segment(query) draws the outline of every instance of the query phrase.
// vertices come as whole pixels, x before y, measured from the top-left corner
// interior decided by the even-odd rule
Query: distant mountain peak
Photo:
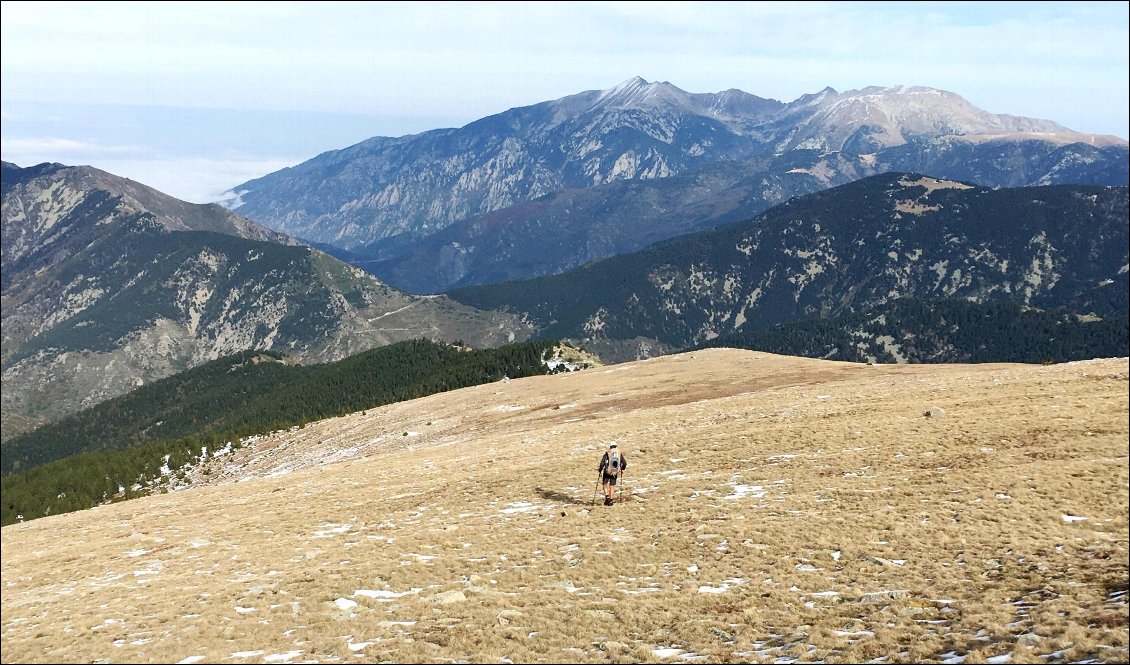
[[[690,94],[667,82],[649,82],[639,76],[634,76],[613,87],[602,91],[593,104],[592,110],[611,107],[618,108],[628,108],[654,105],[666,101],[686,102]]]

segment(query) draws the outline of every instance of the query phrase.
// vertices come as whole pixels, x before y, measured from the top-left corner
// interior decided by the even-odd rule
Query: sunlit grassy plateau
[[[1128,362],[1126,358],[1051,365],[862,365],[720,349],[464,389],[357,413],[262,437],[195,470],[183,490],[5,527],[2,532],[2,647],[4,662],[700,662],[1009,662],[1127,661],[1128,655]],[[600,453],[615,439],[630,462],[618,505],[593,505]]]

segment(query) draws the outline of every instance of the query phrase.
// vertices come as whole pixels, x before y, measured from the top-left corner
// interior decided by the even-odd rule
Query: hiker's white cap
[[[615,448],[617,447],[617,443],[613,442],[610,445],[611,448]]]

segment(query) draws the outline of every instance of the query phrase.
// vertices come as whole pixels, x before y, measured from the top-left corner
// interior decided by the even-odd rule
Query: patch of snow
[[[325,528],[314,532],[314,538],[324,538],[349,531],[353,527],[349,524],[335,525],[331,523],[323,523],[318,526]]]
[[[205,660],[206,656],[200,655],[195,655],[193,656],[189,656],[177,662],[177,665],[192,665],[201,661]]]
[[[512,514],[534,512],[537,510],[537,506],[528,502],[516,502],[508,504],[508,508],[501,509],[499,512],[503,514]]]
[[[263,659],[267,662],[286,662],[299,656],[304,652],[301,650],[294,650],[283,653],[266,655]]]
[[[354,608],[358,605],[355,601],[344,598],[339,598],[334,601],[334,603],[339,609],[346,610]]]
[[[361,642],[357,643],[349,643],[348,647],[350,651],[356,652],[360,651],[373,644],[373,642]]]
[[[232,652],[230,657],[235,658],[248,658],[261,655],[265,653],[264,650],[253,650],[249,651]]]
[[[1062,518],[1065,523],[1071,523],[1079,521],[1084,521],[1089,519],[1087,517],[1077,516],[1067,514],[1063,514]]]
[[[125,553],[125,556],[130,557],[136,557],[144,555],[149,553],[149,550],[141,549],[136,550],[132,550]]]
[[[723,497],[723,499],[739,499],[747,496],[751,496],[754,498],[762,498],[766,494],[763,487],[755,485],[742,485],[734,484],[734,493]]]
[[[355,590],[353,594],[354,597],[359,596],[376,599],[385,602],[389,602],[394,599],[413,594],[419,593],[423,588],[413,587],[410,591],[398,592],[383,590],[369,590],[365,589]]]
[[[684,653],[683,649],[671,647],[657,647],[652,650],[654,657],[661,659],[669,659]]]
[[[1000,655],[986,658],[986,663],[989,663],[991,665],[1000,665],[1012,662],[1012,656],[1011,652],[1006,654]]]

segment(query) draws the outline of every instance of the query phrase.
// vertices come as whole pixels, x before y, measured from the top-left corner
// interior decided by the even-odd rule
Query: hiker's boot
[[[605,506],[610,506],[614,503],[612,499],[607,497],[606,496],[604,503]]]

